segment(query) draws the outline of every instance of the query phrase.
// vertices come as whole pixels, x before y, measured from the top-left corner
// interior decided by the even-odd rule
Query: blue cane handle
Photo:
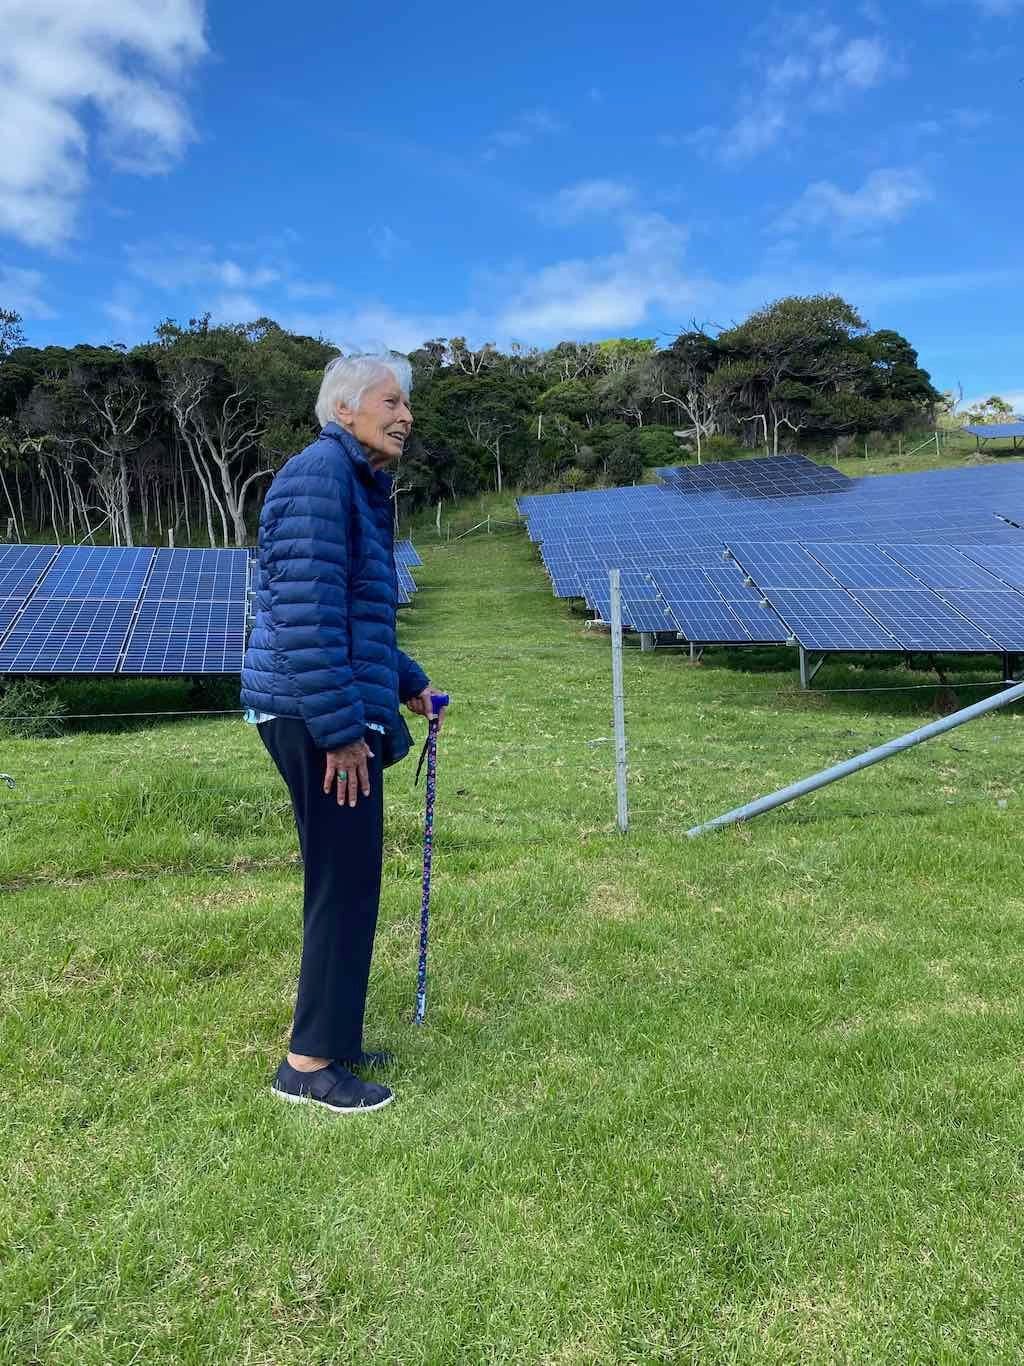
[[[432,694],[431,699],[431,703],[432,715],[436,717],[440,714],[441,709],[449,705],[450,699],[449,695],[445,694]]]

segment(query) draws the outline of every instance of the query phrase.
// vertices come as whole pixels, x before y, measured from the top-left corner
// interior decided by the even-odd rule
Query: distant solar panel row
[[[944,546],[925,552],[919,546],[797,544],[774,546],[736,543],[729,550],[804,648],[816,650],[855,649],[984,653],[1024,650],[1024,592],[1015,591],[1014,581],[1024,579],[1024,547]],[[1009,578],[988,571],[985,559]]]
[[[608,570],[622,570],[624,623],[638,630],[674,630],[696,643],[747,643],[794,638],[814,649],[1024,650],[1024,636],[1017,633],[1014,603],[1006,598],[954,599],[953,594],[1015,593],[1024,586],[1023,533],[1012,523],[1016,512],[1024,525],[1024,468],[1004,466],[852,480],[800,457],[782,457],[659,471],[664,485],[522,498],[519,505],[558,596],[583,598],[606,620]],[[720,573],[730,546],[749,580],[738,595]]]
[[[0,546],[0,673],[100,673],[173,674],[234,673],[240,670],[244,652],[252,557],[247,550],[224,550],[32,546]],[[399,602],[408,603],[417,587],[408,567],[422,562],[409,541],[396,544],[395,565]]]

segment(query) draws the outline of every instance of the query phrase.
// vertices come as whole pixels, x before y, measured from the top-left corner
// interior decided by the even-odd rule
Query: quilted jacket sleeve
[[[398,669],[399,699],[404,703],[420,693],[428,686],[429,681],[421,666],[399,649],[397,653]]]
[[[298,460],[276,478],[265,506],[260,536],[262,560],[282,666],[289,679],[303,719],[318,748],[331,749],[362,739],[365,729],[364,707],[354,680],[349,643],[349,530],[351,519],[351,487],[343,469],[326,459]]]

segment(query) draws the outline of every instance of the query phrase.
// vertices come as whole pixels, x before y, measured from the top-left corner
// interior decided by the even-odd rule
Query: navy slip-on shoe
[[[386,1087],[361,1080],[336,1062],[310,1073],[297,1071],[284,1060],[279,1066],[272,1085],[273,1094],[284,1101],[295,1104],[312,1104],[338,1114],[351,1114],[380,1109],[392,1101],[393,1093]]]

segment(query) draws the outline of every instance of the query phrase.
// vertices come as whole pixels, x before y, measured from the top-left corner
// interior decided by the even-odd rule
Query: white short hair
[[[357,410],[367,389],[387,377],[394,377],[405,396],[410,393],[412,385],[412,368],[407,358],[397,353],[380,353],[339,356],[327,363],[315,407],[316,416],[321,428],[334,419],[337,404]]]

